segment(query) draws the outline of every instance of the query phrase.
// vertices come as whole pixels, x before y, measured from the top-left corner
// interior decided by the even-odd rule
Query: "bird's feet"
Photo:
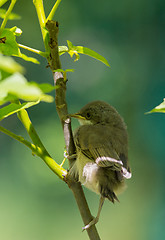
[[[89,229],[89,228],[97,223],[99,219],[97,216],[96,218],[92,218],[94,219],[90,222],[88,223],[90,224],[85,225],[82,229],[82,231]]]

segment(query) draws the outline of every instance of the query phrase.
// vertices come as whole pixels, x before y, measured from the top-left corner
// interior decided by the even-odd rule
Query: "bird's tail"
[[[102,188],[101,186],[101,195],[106,198],[107,198],[113,203],[116,201],[120,202],[119,201],[119,200],[114,192],[108,188]]]

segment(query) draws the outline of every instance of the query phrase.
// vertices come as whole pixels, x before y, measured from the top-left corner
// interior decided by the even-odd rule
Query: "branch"
[[[52,159],[50,155],[41,148],[40,147],[33,144],[26,140],[22,137],[17,135],[6,129],[1,126],[0,127],[0,131],[6,134],[11,137],[20,142],[32,150],[32,153],[38,156],[42,159],[44,160],[44,161],[48,166],[59,178],[63,180],[67,173],[65,169],[60,165],[59,165]]]
[[[44,146],[39,137],[32,123],[26,110],[24,109],[23,109],[16,114],[24,126],[26,130],[34,144],[34,145],[30,143],[33,148],[35,148],[35,151],[30,147],[34,153],[42,159],[44,160],[44,161],[53,172],[63,180],[64,180],[65,176],[66,176],[67,172],[66,170],[62,168],[62,166],[57,164],[52,158]],[[10,136],[21,142],[20,140],[16,138],[17,135],[13,134],[14,135],[10,135],[8,134]],[[23,143],[27,146],[28,145],[24,143],[26,142],[27,143],[26,139]],[[23,139],[21,136],[21,140]],[[9,131],[8,132],[9,134]],[[14,136],[15,135],[15,137]]]
[[[45,154],[50,156],[46,149],[42,143],[32,123],[26,110],[24,109],[23,109],[17,113],[17,115],[20,121],[21,121],[30,137],[33,142],[36,146],[40,147]]]
[[[33,3],[36,9],[36,10],[38,17],[41,30],[42,34],[43,40],[45,47],[46,53],[49,49],[47,35],[47,30],[45,28],[46,18],[43,4],[43,0],[33,0]]]
[[[48,20],[46,24],[46,28],[48,29],[50,42],[49,41],[50,51],[50,57],[48,58],[50,67],[53,72],[54,83],[56,86],[60,86],[56,89],[56,97],[55,99],[57,112],[61,121],[62,126],[63,128],[65,141],[66,145],[66,149],[69,155],[72,155],[76,152],[75,147],[73,139],[73,136],[71,128],[71,121],[69,117],[68,116],[68,112],[66,100],[66,82],[63,77],[63,75],[61,72],[57,72],[54,70],[61,69],[61,65],[59,57],[58,48],[58,33],[59,29],[58,22]],[[92,215],[91,214],[87,203],[80,183],[79,182],[75,182],[73,179],[67,178],[67,183],[70,188],[72,191],[76,200],[82,218],[85,225],[89,223],[92,219]],[[97,231],[95,226],[94,225],[88,229],[87,230],[88,235],[90,240],[100,240],[100,238]],[[70,164],[71,166],[71,161]]]

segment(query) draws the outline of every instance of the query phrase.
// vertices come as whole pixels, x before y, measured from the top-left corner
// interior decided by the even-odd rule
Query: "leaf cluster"
[[[45,46],[45,52],[18,43],[17,38],[22,35],[22,31],[19,27],[15,26],[11,28],[6,28],[6,24],[8,20],[20,19],[22,17],[12,11],[15,4],[17,0],[12,0],[8,10],[0,8],[0,16],[3,20],[0,30],[0,96],[0,105],[9,102],[17,104],[16,101],[21,100],[28,102],[29,100],[30,104],[25,104],[26,108],[33,106],[42,101],[48,102],[52,102],[53,98],[49,95],[45,94],[53,90],[55,88],[49,84],[42,85],[37,83],[28,82],[23,75],[24,71],[24,68],[9,56],[15,56],[34,63],[39,65],[39,62],[36,58],[26,55],[21,52],[21,48],[25,49],[28,51],[38,54],[43,57],[47,58],[48,62],[50,58],[49,41],[49,35],[45,25],[47,21],[52,19],[59,4],[61,0],[57,0],[49,14],[47,18],[46,18],[41,0],[33,0],[34,5],[35,5],[39,20]],[[94,58],[100,61],[109,66],[109,64],[105,58],[96,52],[88,48],[81,46],[74,46],[71,41],[67,40],[67,46],[58,46],[59,55],[64,55],[62,54],[68,53],[71,57],[76,56],[74,61],[78,61],[80,57],[80,54],[84,54]],[[11,105],[11,112],[7,114],[1,108],[1,119],[3,119],[2,111],[5,117],[15,113],[16,109],[13,112],[13,105]],[[70,73],[74,69],[61,70],[64,74],[64,78],[67,78],[66,74],[70,71]],[[7,1],[2,1],[0,6],[1,6]],[[19,111],[20,107],[18,103],[17,110]],[[8,105],[8,112],[10,108]],[[35,104],[31,104],[32,101]]]

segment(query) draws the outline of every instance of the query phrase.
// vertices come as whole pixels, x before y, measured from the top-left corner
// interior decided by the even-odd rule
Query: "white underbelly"
[[[99,168],[97,164],[95,162],[91,161],[89,161],[89,159],[82,154],[80,153],[78,153],[77,156],[77,158],[73,167],[73,171],[76,173],[77,173],[79,180],[84,186],[95,192],[99,194],[99,189],[98,172]]]
[[[88,163],[84,166],[83,171],[83,173],[80,180],[84,186],[99,194],[99,183],[97,174],[98,172],[98,168],[99,168],[97,164],[95,163]]]

